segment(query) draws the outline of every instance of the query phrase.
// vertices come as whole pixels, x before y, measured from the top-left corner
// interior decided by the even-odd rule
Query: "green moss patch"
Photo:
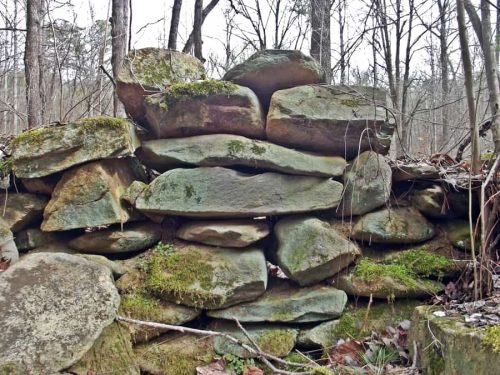
[[[406,287],[410,288],[414,288],[418,285],[415,280],[415,274],[404,265],[396,264],[386,264],[376,263],[367,259],[361,259],[356,266],[354,273],[355,276],[360,278],[369,283],[377,281],[385,277],[389,277],[401,283]]]
[[[282,357],[288,355],[293,348],[295,344],[295,336],[292,332],[285,330],[272,330],[265,333],[257,339],[257,343],[260,348],[265,352],[271,354],[275,356]]]
[[[130,295],[122,295],[120,309],[124,315],[133,317],[134,319],[145,320],[152,320],[156,321],[160,319],[161,314],[160,307],[160,302],[156,299],[152,297],[146,295],[139,291],[138,293]]]
[[[409,250],[401,253],[391,259],[391,263],[404,266],[410,269],[415,274],[422,277],[429,277],[431,276],[440,277],[444,276],[446,270],[453,266],[453,262],[444,256],[433,254],[427,251],[421,250]]]
[[[483,343],[489,345],[493,348],[493,352],[498,353],[500,353],[500,325],[495,325],[497,326],[492,326],[487,328],[485,332],[485,335],[483,339]]]

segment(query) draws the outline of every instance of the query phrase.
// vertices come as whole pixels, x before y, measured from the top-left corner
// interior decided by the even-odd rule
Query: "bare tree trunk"
[[[43,17],[43,13],[42,0],[31,0],[27,2],[26,19],[26,42],[24,58],[26,83],[27,112],[28,116],[28,128],[33,128],[42,125],[42,107],[41,102],[40,79],[41,71],[39,61],[39,56],[41,53],[41,25]]]
[[[128,0],[112,0],[111,32],[112,40],[112,55],[111,60],[113,75],[116,79],[118,75],[124,59],[127,53],[127,44],[128,38],[127,38],[129,19],[128,10],[129,12],[129,5]],[[122,106],[115,92],[114,91],[113,106],[113,112],[114,116],[123,115],[124,111]]]
[[[194,32],[194,53],[195,57],[202,61],[204,61],[202,54],[202,32],[203,15],[202,17],[203,9],[203,0],[195,0],[194,13],[193,34]]]
[[[325,71],[326,75],[326,82],[331,83],[331,53],[330,30],[330,22],[331,0],[311,0],[311,45],[310,50],[311,56],[315,58],[321,65]]]
[[[220,1],[218,0],[213,0],[203,9],[201,23],[202,25],[208,15],[218,3]],[[190,52],[193,46],[194,42],[194,28],[193,30],[190,34],[183,48],[182,52],[186,53]]]
[[[13,108],[18,111],[18,68],[19,70],[18,61],[18,38],[17,31],[14,31],[13,34],[13,77],[12,81],[13,89],[13,98],[12,96],[13,104]],[[17,114],[13,113],[13,120],[14,134],[17,134],[19,131],[18,127],[19,119]],[[18,5],[18,2],[14,0],[14,24],[17,28]]]
[[[449,132],[449,124],[448,107],[446,104],[448,96],[449,90],[448,53],[448,45],[447,30],[446,17],[448,16],[449,6],[448,0],[438,0],[438,6],[440,13],[439,39],[440,41],[440,59],[441,81],[441,106],[442,122],[441,145],[446,144],[449,140],[450,133]]]
[[[180,14],[182,6],[182,0],[174,0],[174,4],[172,10],[171,20],[170,27],[168,45],[168,49],[173,50],[177,50],[177,43],[178,29],[180,17]]]
[[[345,31],[346,13],[346,0],[341,0],[338,6],[338,11],[339,37],[340,59],[340,84],[345,86],[346,82],[346,52],[344,36]]]

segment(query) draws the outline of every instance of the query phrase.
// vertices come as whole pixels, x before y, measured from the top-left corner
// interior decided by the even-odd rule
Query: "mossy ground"
[[[265,352],[279,357],[283,357],[290,353],[293,348],[295,344],[295,336],[293,332],[286,330],[270,330],[262,335],[257,339],[257,343],[261,349]]]
[[[158,321],[161,315],[160,306],[160,302],[156,299],[147,295],[146,295],[144,291],[139,291],[134,294],[130,295],[122,295],[120,309],[125,316],[130,316],[136,319],[151,321]]]
[[[485,331],[485,334],[483,340],[484,344],[491,346],[493,350],[493,352],[498,353],[500,353],[500,324],[495,326],[488,327]]]

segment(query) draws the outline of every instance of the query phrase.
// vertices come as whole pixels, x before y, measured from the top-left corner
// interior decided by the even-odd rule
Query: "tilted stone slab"
[[[12,140],[12,155],[13,169],[16,176],[22,178],[34,178],[46,176],[85,162],[105,158],[113,158],[131,155],[140,144],[132,124],[123,119],[107,117],[98,117],[81,120],[64,125],[34,129],[19,135]]]
[[[0,279],[0,323],[2,330],[0,337],[0,373],[29,374],[35,375],[56,373],[73,365],[89,350],[104,328],[113,322],[120,300],[110,272],[106,267],[69,254],[53,253],[29,254],[2,273]]]
[[[267,142],[249,139],[243,136],[220,134],[182,138],[154,140],[144,142],[138,152],[138,157],[144,164],[161,172],[175,168],[194,165],[199,166],[220,166],[224,167],[235,166],[243,166],[262,169],[296,175],[305,175],[329,177],[343,175],[346,163],[342,157],[322,156],[293,150]]]
[[[196,217],[225,218],[254,217],[305,212],[315,210],[322,210],[336,207],[340,199],[343,184],[332,180],[305,176],[294,176],[271,173],[251,175],[219,167],[212,168],[176,169],[168,171],[157,178],[148,186],[135,183],[131,185],[127,193],[127,198],[137,209],[146,213],[154,213]]]
[[[320,85],[309,85],[278,91],[273,94],[267,118],[266,132],[268,141],[286,146],[331,155],[342,156],[349,160],[355,157],[360,152],[371,149],[383,154],[387,153],[390,146],[394,125],[389,122],[386,109],[387,101],[385,92],[379,89],[357,86],[352,87]]]
[[[49,199],[46,196],[27,193],[0,193],[0,203],[2,206],[2,214],[5,207],[5,213],[0,216],[9,226],[13,232],[17,232],[25,228],[32,223],[36,222],[42,217],[43,211]]]

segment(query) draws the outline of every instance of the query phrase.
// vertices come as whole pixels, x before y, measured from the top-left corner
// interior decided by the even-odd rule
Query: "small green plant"
[[[240,358],[232,354],[228,353],[223,356],[223,358],[226,368],[230,370],[236,374],[237,375],[243,374],[246,368],[250,367],[251,366],[255,366],[255,362],[253,358],[246,359]]]
[[[172,254],[174,250],[173,245],[171,244],[167,244],[160,241],[154,248],[153,251],[160,254],[165,255]]]
[[[366,365],[374,374],[381,375],[385,373],[386,369],[386,365],[394,362],[398,360],[399,356],[396,350],[391,348],[383,347],[378,347],[370,354],[372,355],[363,354],[362,358]]]
[[[485,336],[483,340],[484,343],[491,346],[493,348],[493,352],[498,353],[500,353],[500,325],[496,325],[496,326],[487,327]]]

